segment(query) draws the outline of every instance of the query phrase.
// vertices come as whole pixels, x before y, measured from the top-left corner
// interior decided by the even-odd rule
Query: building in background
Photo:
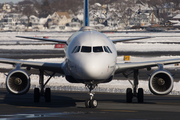
[[[54,25],[66,25],[66,24],[71,22],[71,18],[69,14],[66,12],[55,12],[52,16],[51,18],[53,22]]]

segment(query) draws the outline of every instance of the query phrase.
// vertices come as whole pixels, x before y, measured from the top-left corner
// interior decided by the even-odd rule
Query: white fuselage
[[[96,83],[100,83],[105,82],[109,80],[112,80],[112,77],[114,74],[116,67],[117,52],[114,45],[110,39],[109,39],[103,34],[96,31],[88,31],[82,32],[82,31],[78,33],[71,38],[70,39],[66,53],[67,57],[67,65],[71,75],[73,78],[82,83],[92,82]]]

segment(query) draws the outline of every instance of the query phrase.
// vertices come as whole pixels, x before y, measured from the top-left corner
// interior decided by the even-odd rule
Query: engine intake
[[[172,76],[168,71],[164,70],[158,70],[154,72],[149,79],[149,88],[152,93],[156,95],[166,95],[168,94],[172,91],[173,87],[173,81],[174,81]]]
[[[8,91],[12,94],[19,95],[24,94],[28,92],[30,87],[30,79],[27,73],[23,70],[18,70],[14,69],[16,70],[12,70],[8,75],[6,79],[6,87]]]

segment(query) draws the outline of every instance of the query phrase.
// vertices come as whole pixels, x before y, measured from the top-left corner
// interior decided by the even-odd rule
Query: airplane
[[[110,40],[107,36],[102,33],[98,32],[92,27],[89,26],[89,0],[84,0],[84,26],[77,32],[70,36],[68,40],[58,40],[54,39],[40,38],[21,36],[16,36],[24,39],[32,39],[44,41],[49,41],[58,43],[62,43],[66,44],[65,48],[65,52],[66,56],[64,62],[60,63],[37,62],[33,61],[18,60],[12,59],[0,58],[0,63],[15,65],[15,69],[9,72],[6,79],[6,87],[8,92],[12,94],[19,95],[25,94],[29,91],[30,87],[30,77],[27,72],[21,68],[24,67],[28,70],[32,69],[31,68],[39,70],[39,83],[40,89],[35,87],[34,92],[34,102],[40,102],[40,97],[44,97],[46,102],[51,102],[51,89],[46,87],[51,78],[57,73],[59,73],[64,76],[68,82],[73,83],[80,83],[84,84],[89,90],[89,99],[85,100],[85,108],[96,108],[98,105],[98,101],[94,97],[93,89],[97,87],[98,84],[103,83],[107,83],[113,80],[113,76],[116,74],[122,74],[128,79],[129,75],[133,74],[133,78],[132,88],[127,88],[126,93],[126,102],[131,104],[133,97],[136,97],[139,103],[144,103],[144,95],[143,88],[138,88],[139,79],[138,78],[140,69],[144,69],[151,70],[151,67],[158,66],[159,69],[153,72],[149,77],[149,88],[152,93],[156,95],[167,95],[172,91],[173,87],[173,77],[170,72],[164,70],[163,66],[170,64],[180,63],[180,59],[174,59],[162,60],[143,62],[121,63],[117,63],[117,51],[114,44],[120,42],[135,40],[148,39],[152,37],[147,37],[124,39]],[[44,78],[45,71],[49,71],[52,73],[45,82]]]

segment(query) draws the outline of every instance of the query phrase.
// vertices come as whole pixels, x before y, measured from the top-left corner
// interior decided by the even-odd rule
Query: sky
[[[11,2],[16,3],[24,0],[0,0],[0,3],[10,2],[13,1]]]

